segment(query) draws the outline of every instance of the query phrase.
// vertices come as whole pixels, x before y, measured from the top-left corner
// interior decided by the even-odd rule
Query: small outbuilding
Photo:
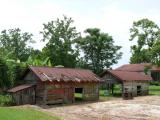
[[[32,84],[24,84],[19,86],[18,86],[8,90],[8,94],[9,92],[12,96],[12,99],[13,103],[17,104],[15,105],[28,104],[35,104],[36,100],[35,97],[36,93],[35,92],[35,88],[36,86]]]
[[[64,68],[43,67],[42,67],[29,67],[25,73],[23,77],[23,81],[24,80],[26,84],[31,84],[36,86],[34,90],[35,90],[35,103],[40,104],[47,104],[66,103],[71,103],[75,102],[76,94],[74,93],[81,93],[82,95],[82,99],[85,100],[98,100],[99,98],[99,86],[102,81],[99,77],[89,70],[80,69]],[[23,92],[29,91],[29,87],[24,89],[20,91],[24,91]],[[9,89],[10,93],[13,89],[17,88],[14,88],[10,90]],[[21,102],[22,104],[27,102]],[[32,96],[33,92],[31,92]],[[19,99],[19,97],[16,98]],[[22,101],[24,100],[23,98]]]
[[[139,72],[122,71],[114,70],[106,70],[101,76],[102,78],[105,82],[106,88],[110,88],[113,89],[112,85],[113,86],[115,84],[120,84],[122,89],[122,96],[125,98],[131,98],[135,96],[147,95],[149,92],[149,81],[152,80],[151,76],[139,73]]]

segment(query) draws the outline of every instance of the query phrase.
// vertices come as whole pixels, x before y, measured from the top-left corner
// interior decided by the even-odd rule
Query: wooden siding
[[[14,92],[16,93],[11,93],[13,102],[17,105],[30,104],[35,104],[35,93],[36,95],[35,91],[35,87],[31,87],[31,88],[24,89],[20,91]]]
[[[137,86],[141,86],[141,95],[148,95],[149,91],[149,82],[142,82],[135,81],[131,82],[124,82],[123,85],[123,89],[124,91],[126,87],[130,93],[133,93],[131,94],[135,97],[136,96],[138,96],[137,93]]]
[[[82,97],[83,95],[83,100],[98,100],[99,98],[99,85],[97,84],[79,84],[67,83],[69,84],[64,83],[58,84],[59,83],[53,84],[55,83],[49,84],[45,83],[45,87],[42,92],[37,91],[37,94],[41,94],[43,98],[44,99],[40,99],[42,100],[37,103],[44,104],[48,104],[65,103],[73,103],[75,100],[74,96],[75,90],[75,88],[83,88],[83,92],[82,95],[83,93]]]
[[[110,74],[107,73],[101,78],[106,82],[104,83],[115,84],[121,83],[119,80]]]
[[[141,95],[148,95],[149,91],[149,82],[147,81],[133,81],[135,80],[131,81],[125,81],[121,82],[113,76],[112,75],[107,73],[108,74],[105,74],[102,78],[104,81],[105,79],[105,84],[107,87],[107,84],[120,84],[118,83],[122,84],[122,96],[124,92],[125,93],[126,88],[128,92],[131,93],[132,93],[133,97],[137,96],[137,86],[141,86]],[[103,85],[104,87],[104,84]]]
[[[80,87],[78,88],[83,88],[83,100],[98,100],[99,98],[99,83],[80,83],[62,82],[61,83],[55,82],[57,83],[51,82],[43,82],[38,79],[37,76],[35,76],[33,72],[30,71],[25,77],[24,79],[26,82],[27,83],[36,83],[36,103],[39,104],[48,104],[65,103],[73,103],[75,100],[74,96],[75,90],[75,88]]]
[[[93,84],[94,85],[85,85],[84,88],[83,96],[84,100],[98,100],[99,98],[99,89],[97,85]]]

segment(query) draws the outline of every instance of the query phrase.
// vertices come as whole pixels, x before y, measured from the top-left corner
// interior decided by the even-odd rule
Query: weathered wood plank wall
[[[32,88],[28,88],[14,93],[12,93],[12,97],[13,101],[16,105],[29,104],[35,104],[36,100],[35,102],[35,93],[36,95],[35,91],[35,87],[30,87]]]
[[[83,99],[86,100],[98,100],[99,98],[99,82],[98,84],[94,83],[79,83],[61,82],[63,83],[57,82],[58,83],[50,82],[42,82],[31,72],[29,72],[24,79],[25,79],[26,83],[36,83],[36,103],[41,104],[47,104],[64,103],[73,103],[75,100],[74,96],[75,90],[76,87],[80,87],[83,88]]]

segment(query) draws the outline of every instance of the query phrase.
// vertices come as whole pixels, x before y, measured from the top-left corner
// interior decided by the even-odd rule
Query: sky
[[[56,18],[62,18],[63,15],[70,17],[74,20],[74,24],[79,32],[83,32],[86,28],[100,28],[102,32],[107,33],[112,36],[114,40],[116,45],[122,46],[121,50],[124,54],[117,64],[112,67],[117,67],[121,65],[129,63],[129,60],[131,55],[130,50],[130,46],[135,43],[129,41],[130,35],[129,30],[132,26],[133,21],[137,21],[143,18],[147,18],[153,21],[160,26],[160,0],[0,0],[0,31],[5,30],[3,29],[20,28],[24,32],[28,32],[34,35],[33,39],[37,42],[34,44],[34,48],[38,49],[42,49],[45,45],[45,43],[41,42],[42,37],[39,33],[43,28],[43,23],[46,23],[52,20],[56,20]]]

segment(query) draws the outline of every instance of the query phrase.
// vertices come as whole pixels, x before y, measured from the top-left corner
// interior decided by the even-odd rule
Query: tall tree
[[[155,44],[153,46],[151,50],[151,57],[152,59],[151,60],[152,64],[156,65],[160,67],[160,39],[158,40],[157,40]]]
[[[133,21],[133,25],[131,29],[130,30],[131,35],[130,36],[130,41],[136,40],[138,44],[131,46],[132,57],[131,55],[130,62],[133,63],[140,63],[151,62],[150,49],[151,51],[153,44],[154,46],[155,41],[157,41],[159,33],[160,28],[159,30],[158,24],[157,26],[153,21],[152,21],[148,19],[141,19],[141,20],[134,22]]]
[[[117,60],[121,58],[122,53],[121,52],[117,52],[120,50],[121,46],[118,46],[114,45],[114,42],[111,36],[110,36],[106,33],[102,33],[101,34],[100,29],[96,28],[88,28],[90,29],[86,29],[85,32],[87,35],[87,36],[78,40],[77,39],[77,43],[80,48],[83,51],[84,55],[85,62],[80,62],[86,65],[86,63],[87,63],[90,69],[94,71],[94,72],[98,74],[102,72],[104,68],[110,68],[113,64],[117,63]]]
[[[8,68],[4,60],[0,58],[0,89],[1,87],[4,91],[5,88],[10,86],[10,80],[9,82],[8,71],[7,73],[8,69]]]
[[[29,55],[32,50],[32,48],[27,46],[27,44],[33,42],[31,43],[35,42],[32,40],[32,34],[25,32],[24,33],[18,28],[15,29],[3,30],[0,35],[0,42],[1,56],[5,56],[6,54],[10,53],[9,59],[10,58],[16,60],[25,61],[27,60]]]
[[[42,51],[44,55],[44,56],[48,56],[50,58],[52,65],[62,65],[66,67],[75,67],[77,61],[76,60],[76,59],[78,55],[77,50],[76,52],[73,48],[75,38],[76,40],[79,36],[79,33],[77,33],[76,28],[71,24],[73,24],[73,20],[71,18],[67,18],[65,15],[62,20],[61,20],[57,18],[57,20],[46,23],[48,24],[43,24],[44,27],[42,32],[41,32],[43,35],[43,41],[47,41],[47,43],[45,47],[44,47]]]

